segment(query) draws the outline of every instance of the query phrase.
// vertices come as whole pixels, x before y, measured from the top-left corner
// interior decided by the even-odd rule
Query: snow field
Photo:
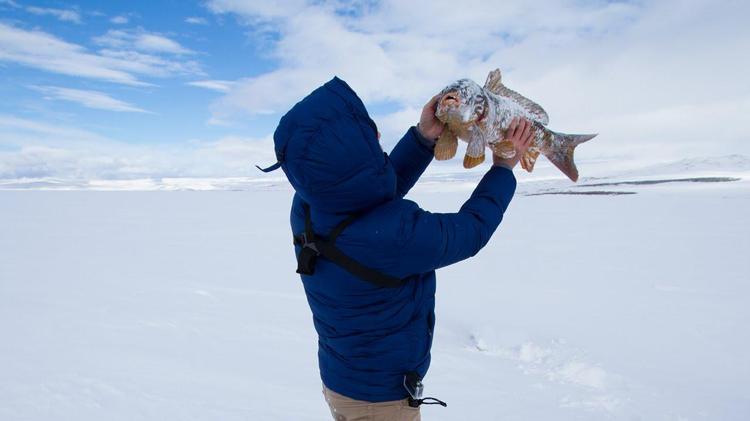
[[[287,219],[292,191],[277,187],[269,190],[197,192],[2,191],[0,202],[0,420],[92,419],[275,420],[328,420],[330,416],[320,391],[316,354],[317,346],[310,313],[296,273]],[[448,401],[448,408],[424,407],[423,418],[429,420],[481,419],[524,420],[744,420],[750,418],[750,363],[747,359],[750,275],[750,181],[729,182],[607,186],[607,190],[637,192],[627,196],[524,195],[551,188],[574,189],[554,182],[522,182],[506,217],[490,243],[475,258],[438,271],[437,318],[432,367],[425,380],[426,394]],[[446,181],[441,193],[434,182],[420,183],[409,197],[431,211],[456,211],[473,187],[471,180]],[[697,174],[677,171],[682,178]]]

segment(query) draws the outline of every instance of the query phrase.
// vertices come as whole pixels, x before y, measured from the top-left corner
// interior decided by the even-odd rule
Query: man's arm
[[[439,94],[432,97],[423,108],[418,125],[409,129],[406,134],[397,144],[389,156],[394,166],[398,179],[397,192],[399,197],[403,197],[414,185],[434,157],[435,142],[442,132],[444,125],[436,118],[435,114],[440,96]]]
[[[515,191],[516,183],[512,170],[499,166],[493,166],[484,176],[470,197],[457,213],[434,213],[418,208],[404,218],[402,229],[403,242],[399,250],[403,267],[410,273],[422,273],[455,263],[475,255],[485,246],[499,225]]]
[[[400,261],[404,262],[403,268],[410,274],[422,273],[452,264],[477,254],[487,243],[499,225],[515,191],[516,181],[512,169],[531,144],[533,133],[530,122],[524,120],[514,120],[509,127],[509,138],[516,148],[516,156],[510,159],[494,158],[493,165],[478,184],[470,197],[457,213],[433,213],[417,208],[403,218],[401,236],[402,242],[399,248]]]
[[[418,131],[416,127],[412,126],[392,150],[389,157],[397,175],[397,194],[399,198],[405,196],[418,180],[434,157],[434,141],[426,138]]]

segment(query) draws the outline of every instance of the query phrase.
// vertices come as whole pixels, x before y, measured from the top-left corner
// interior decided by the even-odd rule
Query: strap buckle
[[[306,275],[314,275],[316,261],[320,253],[314,241],[312,242],[308,241],[306,233],[300,235],[302,249],[297,258],[298,265],[296,273]]]
[[[409,395],[408,398],[408,404],[410,407],[417,408],[422,405],[429,405],[438,404],[446,408],[448,404],[436,398],[430,397],[422,397],[424,389],[424,386],[418,373],[411,371],[413,372],[407,372],[404,376],[404,380],[403,384]]]
[[[306,233],[302,233],[301,235],[302,245],[303,248],[309,248],[313,250],[318,256],[320,253],[314,241],[309,241]]]

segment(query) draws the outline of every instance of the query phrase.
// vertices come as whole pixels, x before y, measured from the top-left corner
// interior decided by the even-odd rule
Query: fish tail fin
[[[577,146],[597,136],[597,134],[566,134],[549,131],[552,138],[551,149],[542,150],[547,158],[571,180],[575,182],[578,180],[578,171],[574,159],[574,151]]]

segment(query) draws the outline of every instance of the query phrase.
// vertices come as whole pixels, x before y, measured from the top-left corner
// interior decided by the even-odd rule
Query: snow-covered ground
[[[692,160],[613,174],[606,162],[581,168],[586,176],[576,186],[541,168],[532,178],[519,172],[519,190],[498,232],[477,257],[438,271],[437,320],[432,367],[425,381],[427,395],[447,400],[449,407],[423,407],[425,420],[750,420],[750,165],[745,157],[726,157],[720,160]],[[329,420],[321,392],[311,316],[297,275],[288,224],[291,190],[271,177],[258,180],[170,180],[72,185],[46,179],[4,182],[0,196],[0,420]],[[433,171],[408,196],[430,211],[456,211],[467,197],[482,172],[452,173]],[[216,191],[87,191],[132,188],[144,190],[220,190]],[[61,188],[86,191],[48,191]]]

